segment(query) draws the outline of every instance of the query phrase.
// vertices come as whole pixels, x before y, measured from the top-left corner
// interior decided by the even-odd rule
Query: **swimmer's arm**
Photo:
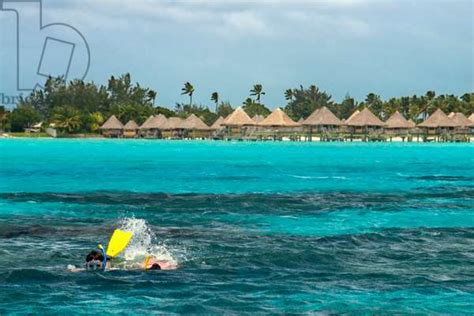
[[[73,265],[68,265],[67,268],[68,271],[71,272],[79,272],[87,270],[84,268],[79,268]]]
[[[164,261],[160,261],[159,263],[161,270],[174,270],[178,267],[176,263]]]

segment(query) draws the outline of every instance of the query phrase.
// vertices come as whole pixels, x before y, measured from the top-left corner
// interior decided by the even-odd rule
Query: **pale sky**
[[[176,102],[186,102],[188,98],[180,95],[181,86],[189,80],[196,88],[194,100],[197,104],[211,105],[210,94],[218,90],[222,100],[228,100],[234,105],[240,105],[247,96],[253,84],[261,83],[267,93],[262,101],[271,108],[286,105],[283,93],[288,88],[314,84],[330,93],[339,102],[347,92],[361,101],[370,92],[378,93],[385,99],[395,96],[422,94],[429,90],[445,93],[460,94],[474,90],[473,34],[474,22],[473,2],[469,0],[406,1],[402,0],[327,0],[287,1],[189,0],[185,1],[143,0],[126,1],[114,0],[43,0],[43,24],[63,22],[79,30],[86,40],[90,51],[90,65],[85,79],[104,84],[109,76],[130,72],[134,80],[158,92],[157,104],[172,108]],[[46,36],[56,35],[60,38],[62,30],[39,32],[38,6],[22,4],[19,19],[21,25],[20,40],[21,82],[27,87],[37,81],[42,82],[42,77],[36,75]],[[16,29],[15,16],[12,11],[0,11],[0,94],[16,95]],[[44,55],[42,73],[54,68],[63,69],[69,60],[62,56],[71,49],[68,45],[55,48],[58,41],[49,43],[46,51],[58,52]],[[72,61],[68,79],[81,74],[86,67],[87,50],[80,38],[71,33],[71,42],[79,41],[73,50],[77,59]]]

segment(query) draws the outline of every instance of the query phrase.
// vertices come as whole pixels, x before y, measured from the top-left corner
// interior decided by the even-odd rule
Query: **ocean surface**
[[[474,314],[474,144],[364,144],[209,142],[193,141],[2,139],[0,143],[0,314],[72,314],[196,313],[201,314],[332,313],[379,314],[383,313],[446,314]],[[133,230],[135,235],[130,246],[122,256],[122,262],[140,262],[147,253],[178,264],[179,269],[171,271],[143,271],[126,268],[103,272],[69,272],[68,265],[82,267],[85,255],[99,243],[106,244],[113,230],[118,227]]]

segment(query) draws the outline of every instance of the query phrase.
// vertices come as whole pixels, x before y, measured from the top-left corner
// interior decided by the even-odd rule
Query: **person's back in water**
[[[161,261],[152,256],[147,256],[143,264],[142,268],[145,270],[173,270],[177,268],[177,264],[167,261]]]

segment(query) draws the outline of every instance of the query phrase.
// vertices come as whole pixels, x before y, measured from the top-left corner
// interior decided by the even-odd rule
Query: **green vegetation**
[[[129,73],[118,77],[111,76],[106,85],[98,85],[93,82],[77,80],[66,82],[61,78],[47,78],[44,88],[33,91],[28,97],[20,99],[15,109],[9,111],[0,105],[0,130],[15,132],[20,132],[42,121],[44,127],[53,126],[63,134],[84,134],[95,133],[108,117],[115,115],[124,123],[133,119],[140,125],[151,115],[163,114],[167,117],[175,116],[186,117],[194,113],[210,126],[220,116],[226,117],[236,108],[226,101],[221,101],[221,96],[216,92],[212,93],[210,101],[214,103],[214,112],[206,105],[193,105],[194,86],[187,81],[181,90],[181,94],[189,96],[189,104],[177,103],[174,109],[155,105],[158,93],[133,82]],[[284,108],[287,114],[295,120],[308,117],[315,109],[326,106],[340,118],[347,118],[357,109],[367,107],[384,121],[397,110],[407,118],[418,122],[438,108],[442,109],[445,113],[461,112],[469,116],[474,110],[474,93],[466,93],[460,97],[453,95],[438,95],[433,91],[429,91],[424,95],[405,96],[384,101],[376,93],[369,93],[363,101],[358,102],[348,94],[341,103],[333,101],[331,95],[312,84],[309,88],[301,87],[285,90],[284,95],[288,103]],[[265,93],[262,84],[255,84],[250,91],[250,95],[243,103],[244,110],[252,117],[256,115],[268,115],[270,111],[261,100]]]
[[[316,86],[312,85],[308,88],[301,87],[293,89],[289,89],[285,91],[285,97],[288,102],[285,110],[289,116],[296,120],[302,117],[306,118],[316,109],[325,106],[329,108],[334,114],[340,118],[348,118],[356,109],[360,110],[367,107],[382,120],[386,120],[397,110],[408,119],[418,122],[439,108],[446,113],[455,112],[461,112],[467,115],[471,114],[474,110],[474,93],[467,93],[459,97],[452,95],[439,95],[438,97],[434,91],[429,91],[423,96],[414,95],[410,97],[406,97],[392,98],[387,101],[383,101],[380,96],[374,93],[369,93],[363,102],[356,101],[347,94],[345,98],[341,103],[333,102],[331,95],[319,90]]]

